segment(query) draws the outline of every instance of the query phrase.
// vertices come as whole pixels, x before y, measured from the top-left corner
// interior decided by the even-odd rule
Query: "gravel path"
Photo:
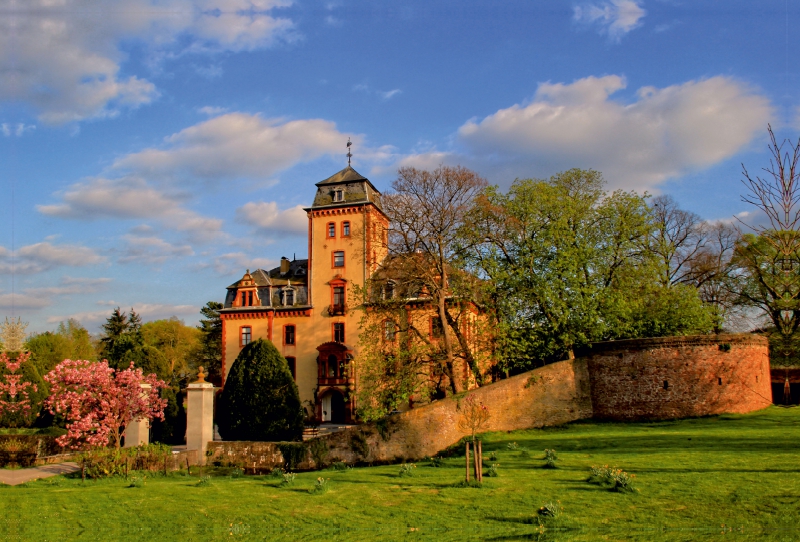
[[[0,469],[0,483],[11,485],[17,485],[37,479],[50,477],[58,475],[71,473],[80,470],[80,466],[76,463],[72,462],[64,462],[66,463],[52,464],[29,468],[13,470]]]

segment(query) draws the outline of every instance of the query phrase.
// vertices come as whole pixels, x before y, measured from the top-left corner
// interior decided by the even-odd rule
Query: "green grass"
[[[23,487],[0,487],[0,538],[33,540],[166,539],[365,540],[427,539],[434,540],[670,540],[724,539],[784,541],[800,539],[800,409],[771,408],[751,415],[715,417],[671,422],[632,424],[576,423],[564,427],[484,435],[484,459],[496,450],[499,476],[485,479],[482,487],[455,487],[463,478],[464,456],[445,458],[437,469],[420,460],[411,476],[399,476],[399,465],[299,473],[292,484],[281,486],[281,479],[268,476],[229,477],[230,469],[211,469],[190,477],[178,474],[166,477],[150,474],[140,488],[121,478],[90,481],[63,477],[32,482]],[[637,493],[617,493],[587,482],[590,466],[607,464],[634,473]],[[539,521],[536,512],[544,504],[561,502],[562,516]],[[544,448],[557,450],[556,469],[544,468]],[[328,479],[326,492],[310,492],[319,476]],[[511,442],[518,443],[518,450],[507,449]]]

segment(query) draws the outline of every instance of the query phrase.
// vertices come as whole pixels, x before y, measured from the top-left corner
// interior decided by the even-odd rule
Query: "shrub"
[[[233,364],[226,380],[217,411],[219,432],[225,440],[259,441],[289,441],[301,438],[303,430],[303,412],[297,388],[286,361],[271,342],[260,339],[245,346]]]
[[[205,475],[207,476],[202,476],[198,482],[197,482],[196,486],[201,487],[203,487],[211,485],[211,479],[210,475]]]
[[[333,470],[338,471],[347,471],[349,468],[346,462],[341,461],[337,461],[332,464],[332,466]]]
[[[96,448],[83,453],[79,457],[79,461],[85,466],[85,476],[92,478],[100,478],[118,475],[123,475],[131,471],[140,471],[163,472],[165,459],[171,457],[171,447],[164,445],[154,444],[119,449],[109,448]]]
[[[537,513],[540,517],[549,518],[556,518],[560,517],[563,513],[563,508],[560,503],[560,500],[555,502],[550,502],[546,503],[538,509]]]
[[[437,456],[430,458],[429,466],[433,467],[437,467],[437,468],[442,466],[442,458],[441,458]]]
[[[495,451],[493,451],[489,453],[489,461],[497,461],[497,452]]]
[[[319,494],[327,492],[329,489],[328,479],[325,479],[319,476],[316,481],[314,486],[309,490],[309,493],[314,494]]]
[[[628,473],[620,468],[614,467],[609,468],[607,464],[603,466],[592,466],[590,469],[590,475],[587,481],[595,484],[608,486],[610,490],[620,492],[628,492],[639,491],[633,485],[634,474]]]
[[[512,442],[507,444],[507,449],[511,451],[514,451],[519,449],[519,447],[517,443],[516,442]]]
[[[243,469],[236,467],[231,472],[231,477],[233,478],[237,478],[241,477],[244,473]]]
[[[284,466],[285,470],[293,470],[297,468],[297,466],[305,460],[308,453],[308,449],[305,443],[282,442],[278,446],[284,459]]]
[[[555,449],[544,449],[545,458],[544,456],[545,463],[544,468],[557,468],[556,464],[556,460],[558,459]]]
[[[311,440],[309,443],[309,450],[316,466],[319,468],[325,465],[329,454],[329,445],[325,440],[316,438]]]
[[[146,480],[146,475],[135,475],[130,477],[128,487],[133,488],[140,488],[145,486]]]
[[[350,447],[352,451],[360,456],[363,461],[369,456],[370,450],[366,435],[360,431],[353,431],[350,436]]]
[[[285,486],[292,485],[294,482],[297,474],[289,472],[284,472],[286,473],[281,473],[281,486]]]
[[[400,477],[410,477],[414,476],[414,470],[417,466],[414,464],[404,464],[406,463],[400,465],[400,469],[399,474]]]
[[[494,463],[486,470],[487,471],[483,474],[488,477],[498,477],[499,475],[498,469],[499,465],[500,464]]]
[[[482,488],[482,483],[476,480],[472,479],[468,481],[463,479],[453,485],[454,488]]]

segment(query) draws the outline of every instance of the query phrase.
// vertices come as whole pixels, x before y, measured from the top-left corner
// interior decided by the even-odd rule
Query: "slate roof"
[[[361,203],[372,203],[381,210],[381,194],[368,179],[349,166],[328,178],[316,184],[317,192],[311,207],[305,210],[344,206]],[[344,201],[334,201],[333,197],[335,189],[343,189]]]
[[[286,273],[281,273],[279,266],[269,270],[258,269],[250,273],[253,280],[258,287],[269,286],[285,286],[290,280],[292,285],[306,285],[308,282],[308,259],[290,261],[290,270]],[[240,285],[241,279],[227,287],[227,289],[237,289]]]

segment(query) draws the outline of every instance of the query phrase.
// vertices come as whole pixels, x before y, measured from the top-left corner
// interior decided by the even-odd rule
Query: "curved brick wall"
[[[594,344],[581,355],[587,359],[593,410],[595,419],[626,421],[649,419],[667,419],[727,413],[744,413],[764,408],[772,404],[767,338],[755,335],[737,335],[697,336],[626,340]]]

